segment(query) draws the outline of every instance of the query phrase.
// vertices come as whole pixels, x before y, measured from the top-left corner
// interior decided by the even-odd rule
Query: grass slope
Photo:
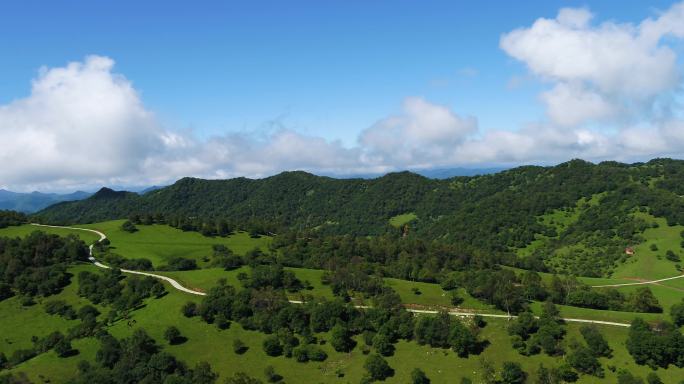
[[[0,236],[5,237],[23,237],[35,231],[41,231],[46,233],[55,234],[62,236],[66,236],[71,234],[75,235],[88,244],[90,244],[98,240],[99,236],[90,232],[68,229],[62,228],[40,227],[27,224],[26,225],[16,226],[12,226],[0,229]]]
[[[417,219],[417,215],[415,213],[411,212],[395,216],[389,219],[389,224],[394,227],[398,228],[408,223]]]
[[[635,254],[624,263],[616,268],[612,277],[621,278],[626,278],[659,279],[676,275],[681,273],[675,268],[675,262],[670,261],[665,258],[665,254],[667,250],[671,250],[678,254],[684,259],[684,253],[681,247],[682,238],[680,234],[684,229],[684,226],[679,225],[675,226],[669,226],[664,218],[657,218],[644,213],[637,213],[638,217],[642,218],[648,222],[654,222],[658,224],[658,228],[650,228],[645,230],[643,234],[645,241],[639,244],[634,247]],[[653,243],[659,249],[653,252],[650,248]]]
[[[165,264],[170,258],[183,257],[197,260],[198,265],[204,265],[203,259],[212,256],[212,244],[223,244],[237,254],[243,254],[255,248],[267,249],[270,241],[270,237],[252,238],[245,232],[239,232],[227,237],[206,237],[196,232],[185,232],[166,225],[139,225],[137,232],[131,233],[124,231],[120,228],[124,220],[116,220],[100,223],[83,225],[82,227],[98,230],[106,234],[113,246],[113,252],[127,258],[148,258],[155,267]]]
[[[116,323],[108,330],[117,337],[129,336],[138,327],[142,327],[163,346],[165,350],[179,357],[191,366],[200,361],[208,361],[223,379],[239,370],[262,379],[265,365],[272,365],[287,383],[311,382],[312,378],[321,383],[358,383],[363,375],[363,364],[365,358],[360,349],[362,342],[358,337],[359,345],[350,353],[336,353],[327,343],[321,346],[330,357],[324,362],[302,364],[283,357],[267,357],[260,346],[267,335],[242,329],[238,324],[233,323],[229,329],[222,331],[195,318],[189,319],[180,315],[180,307],[190,299],[189,295],[174,291],[160,299],[148,300],[145,307],[132,313],[137,325],[130,328],[124,320]],[[521,356],[512,348],[506,330],[507,320],[491,319],[480,336],[492,343],[481,356],[458,358],[453,351],[432,348],[418,345],[414,342],[398,342],[395,355],[386,359],[395,370],[395,376],[387,380],[387,384],[407,382],[412,368],[421,367],[435,383],[448,383],[457,382],[463,377],[471,378],[476,382],[480,382],[480,361],[487,358],[499,369],[503,361],[518,361],[529,374],[531,383],[535,378],[535,372],[540,362],[548,366],[561,364],[563,357],[553,358],[543,355],[528,357]],[[83,359],[92,360],[98,344],[92,339],[86,339],[73,343],[81,354],[65,359],[57,358],[52,351],[19,365],[13,372],[26,372],[31,379],[47,378],[53,383],[63,383],[74,374],[77,362]],[[612,365],[618,368],[625,368],[644,377],[650,370],[646,367],[635,366],[624,347],[628,330],[614,327],[599,327],[615,351],[613,359],[603,359],[604,366]],[[169,346],[163,340],[163,331],[170,325],[175,325],[188,340],[184,344]],[[684,375],[684,370],[672,367],[657,372],[665,382],[674,382]],[[606,379],[582,375],[578,383],[615,382],[615,374],[606,369]],[[231,344],[238,337],[250,347],[244,355],[237,355],[232,350]],[[578,332],[579,326],[569,323],[567,339],[581,339]],[[328,335],[318,335],[325,340]]]

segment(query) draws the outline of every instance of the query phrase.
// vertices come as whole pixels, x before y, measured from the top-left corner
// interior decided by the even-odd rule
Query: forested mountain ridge
[[[392,173],[376,179],[337,179],[312,175],[304,172],[286,172],[267,178],[255,180],[244,178],[224,180],[181,179],[172,185],[143,195],[104,189],[87,200],[57,204],[38,213],[36,218],[45,222],[62,224],[90,222],[129,217],[136,214],[150,214],[194,220],[209,221],[226,218],[237,225],[254,220],[270,223],[276,230],[312,231],[317,235],[361,235],[399,234],[400,230],[389,225],[389,218],[411,212],[418,217],[409,224],[408,232],[424,240],[439,239],[446,242],[467,245],[484,251],[506,254],[527,246],[540,236],[549,240],[539,252],[533,253],[523,261],[529,267],[545,254],[552,254],[556,248],[591,242],[590,252],[603,255],[608,267],[618,259],[626,246],[640,242],[639,234],[651,224],[634,214],[639,211],[666,218],[669,225],[684,224],[684,160],[656,159],[647,163],[625,164],[614,162],[595,164],[580,160],[574,160],[551,167],[525,166],[490,175],[434,180],[408,172]],[[575,219],[562,229],[543,221],[543,215],[575,209]],[[586,263],[575,268],[590,269],[591,265]],[[595,203],[578,206],[579,202],[591,201]]]

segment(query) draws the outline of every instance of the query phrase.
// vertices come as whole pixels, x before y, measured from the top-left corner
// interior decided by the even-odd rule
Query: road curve
[[[169,277],[148,272],[120,269],[124,273],[153,277],[168,282],[171,286],[180,291],[191,294],[201,296],[206,296],[206,293],[197,291],[184,287],[177,281]],[[453,316],[466,317],[470,317],[478,315],[482,317],[512,319],[517,317],[512,315],[471,312],[465,311],[451,310],[447,312]],[[585,323],[624,327],[630,327],[630,324],[624,323],[595,320],[570,318],[562,318],[566,322],[570,322]],[[91,229],[72,227],[47,225],[31,223],[31,225],[42,227],[59,228],[86,231],[99,235],[101,238],[95,242],[100,242],[107,238],[105,234],[99,231]],[[95,243],[89,245],[89,259],[95,266],[105,269],[110,269],[110,267],[97,261],[93,255],[93,247]],[[439,310],[433,310],[406,308],[408,312],[420,314],[438,314]],[[294,300],[289,300],[290,303],[297,304],[304,304],[304,301]],[[358,308],[366,309],[370,306],[354,306]],[[674,278],[669,278],[660,281],[669,280]],[[684,277],[683,275],[675,278]]]

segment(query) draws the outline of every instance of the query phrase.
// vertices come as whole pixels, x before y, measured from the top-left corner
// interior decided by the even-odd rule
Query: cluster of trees
[[[144,299],[152,297],[160,298],[166,293],[166,289],[160,281],[151,277],[142,277],[132,276],[124,279],[119,269],[108,269],[100,273],[95,273],[87,271],[81,271],[78,275],[78,280],[79,286],[78,293],[92,302],[96,304],[111,305],[115,311],[125,311],[134,309],[140,305]]]
[[[28,217],[24,214],[19,212],[8,210],[0,210],[0,228],[5,228],[9,226],[18,226],[28,222]]]
[[[652,327],[642,319],[637,318],[631,323],[628,339],[626,344],[628,352],[631,354],[637,364],[645,364],[654,369],[658,367],[666,368],[671,364],[675,365],[679,367],[684,367],[684,335],[670,323],[666,322],[659,322]]]
[[[480,329],[477,324],[473,323],[468,325],[459,319],[454,318],[444,311],[435,317],[421,316],[416,323],[414,330],[414,336],[416,341],[422,345],[427,344],[433,347],[442,348],[451,348],[461,357],[467,357],[471,354],[478,354],[486,347],[487,342],[478,339],[478,334]]]
[[[542,351],[550,356],[560,355],[563,351],[561,342],[565,334],[562,321],[559,317],[559,313],[553,302],[547,301],[543,306],[541,315],[538,320],[529,312],[522,312],[509,327],[508,331],[511,336],[512,345],[520,354],[528,356],[537,354]]]
[[[580,331],[586,344],[575,341],[570,344],[570,351],[567,356],[566,360],[569,365],[581,373],[592,375],[599,377],[604,377],[604,371],[598,358],[601,357],[610,357],[612,354],[612,350],[603,336],[595,326],[582,326]]]
[[[409,340],[415,338],[418,342],[444,348],[451,348],[461,356],[480,353],[487,343],[478,339],[479,326],[484,326],[481,322],[471,325],[442,313],[438,318],[423,317],[416,321],[413,315],[404,309],[398,295],[386,286],[371,297],[373,307],[364,309],[356,308],[340,299],[333,300],[319,299],[300,304],[293,304],[288,301],[284,293],[288,287],[287,271],[283,272],[279,266],[258,266],[253,269],[252,277],[244,281],[245,288],[238,290],[222,281],[210,291],[200,304],[188,303],[182,309],[184,316],[199,316],[208,323],[214,323],[220,328],[225,328],[234,320],[245,328],[261,331],[271,335],[264,341],[264,352],[271,356],[285,355],[300,362],[325,360],[327,356],[317,345],[316,333],[330,332],[329,344],[337,351],[349,352],[357,345],[352,336],[362,335],[365,342],[364,353],[370,352],[371,346],[378,355],[388,356],[394,353],[394,345],[399,339]]]
[[[88,250],[84,243],[74,236],[61,237],[56,235],[51,235],[36,231],[23,238],[10,238],[0,237],[0,300],[10,297],[16,292],[26,296],[49,296],[60,292],[62,288],[69,284],[71,275],[67,271],[67,264],[87,260]]]
[[[97,337],[100,343],[100,347],[96,354],[95,365],[84,361],[79,363],[79,372],[77,377],[73,382],[77,384],[101,383],[106,384],[134,383],[183,384],[214,384],[218,378],[218,374],[212,371],[211,366],[205,362],[199,362],[194,368],[190,368],[170,354],[162,351],[155,341],[141,329],[137,329],[129,338],[117,339],[104,331],[100,332]]]

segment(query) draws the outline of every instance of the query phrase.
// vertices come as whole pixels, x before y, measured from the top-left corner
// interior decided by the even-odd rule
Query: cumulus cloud
[[[555,19],[539,18],[530,27],[520,28],[503,35],[500,42],[501,48],[510,56],[524,63],[534,75],[553,84],[552,89],[542,94],[541,100],[546,104],[548,115],[552,122],[564,126],[575,126],[618,116],[622,119],[631,112],[630,118],[637,119],[645,113],[652,112],[653,104],[664,95],[677,90],[682,79],[676,53],[667,43],[667,38],[684,38],[684,3],[677,3],[654,19],[649,18],[636,25],[609,21],[598,24],[592,23],[594,16],[588,9],[561,9]]]
[[[539,19],[531,25],[501,36],[501,49],[527,66],[532,76],[549,85],[538,97],[546,107],[547,118],[516,129],[479,128],[477,119],[421,97],[407,97],[397,112],[383,118],[360,132],[356,145],[349,147],[335,140],[280,129],[265,135],[230,133],[200,139],[191,132],[172,131],[162,126],[151,111],[146,108],[130,80],[113,71],[114,60],[96,55],[56,68],[41,68],[28,96],[0,106],[0,187],[22,190],[61,190],[109,185],[166,184],[184,176],[215,178],[268,176],[283,170],[301,169],[326,174],[380,173],[395,170],[453,166],[508,165],[561,162],[576,157],[592,160],[638,160],[658,156],[680,156],[684,151],[684,121],[680,120],[681,108],[674,103],[682,83],[676,51],[667,44],[684,36],[684,2],[638,24],[594,23],[589,9],[562,9],[554,19]]]
[[[366,159],[376,163],[389,164],[400,167],[412,166],[416,167],[438,164],[447,160],[453,155],[455,149],[471,134],[477,131],[477,120],[471,117],[462,118],[444,106],[432,104],[421,98],[411,97],[404,100],[402,113],[381,120],[361,133],[359,139],[359,144],[363,148]]]
[[[149,154],[162,150],[161,131],[152,113],[145,109],[131,84],[125,78],[111,74],[113,61],[105,57],[91,56],[80,62],[71,63],[64,67],[51,69],[43,68],[33,82],[30,96],[0,107],[0,142],[2,146],[0,153],[0,180],[7,184],[17,181],[28,184],[36,184],[59,181],[67,184],[89,178],[97,182],[108,179],[113,175],[138,172],[141,163]]]

